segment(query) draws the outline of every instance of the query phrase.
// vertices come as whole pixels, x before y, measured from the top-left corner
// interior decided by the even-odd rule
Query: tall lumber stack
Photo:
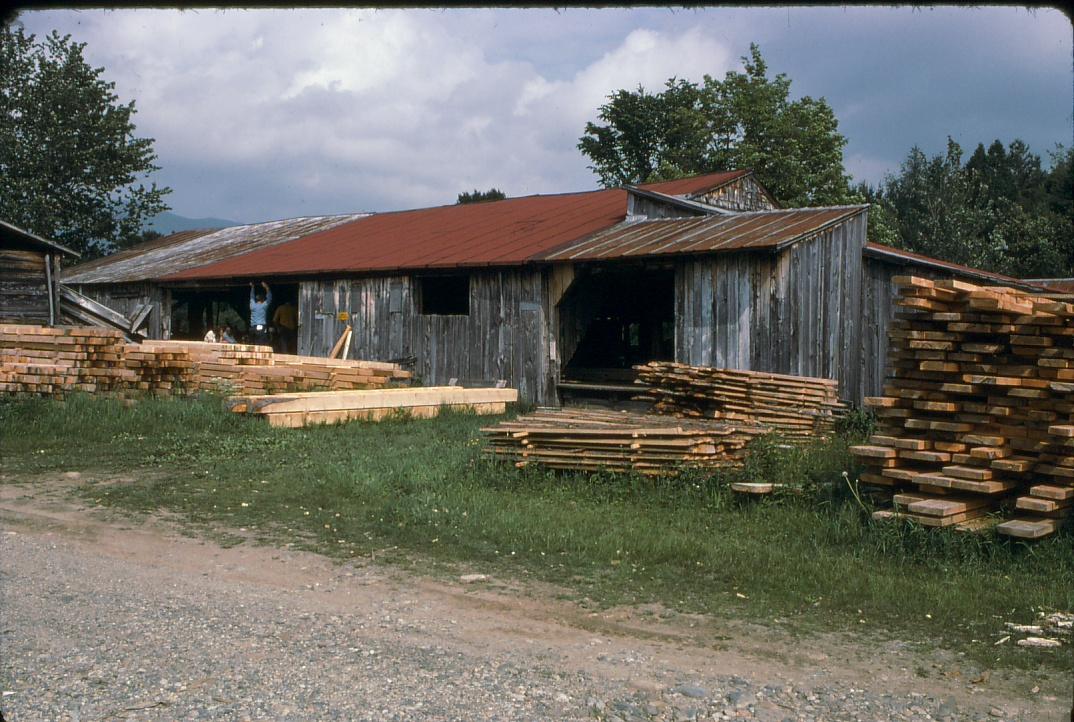
[[[568,408],[564,409],[544,409],[483,429],[486,443],[484,454],[488,458],[509,460],[520,468],[532,464],[555,469],[622,472],[631,471],[654,476],[675,475],[684,467],[711,469],[741,464],[748,442],[770,430],[754,425],[690,421],[652,414],[631,414],[620,412]]]
[[[376,389],[407,383],[411,374],[394,364],[353,360],[341,360],[274,354],[269,346],[178,341],[146,341],[142,343],[127,343],[121,330],[76,326],[58,327],[12,324],[0,326],[0,393],[23,394],[60,397],[71,391],[127,395],[142,391],[165,395],[206,391],[253,394],[289,391]]]
[[[989,512],[1014,510],[1016,517],[998,525],[998,532],[1026,539],[1052,534],[1074,505],[1074,306],[1007,288],[981,287],[958,281],[935,281],[907,276],[894,278],[899,291],[897,318],[891,329],[891,371],[882,396],[865,400],[879,415],[878,431],[867,443],[851,450],[869,470],[861,475],[861,482],[893,490],[894,512],[878,512],[877,517],[909,518],[931,527],[977,524]]]
[[[659,414],[753,424],[767,427],[789,438],[806,438],[831,436],[835,422],[846,409],[838,397],[838,382],[829,379],[693,366],[669,362],[652,362],[634,367],[638,374],[638,383],[649,387],[642,397],[653,401],[653,410]]]

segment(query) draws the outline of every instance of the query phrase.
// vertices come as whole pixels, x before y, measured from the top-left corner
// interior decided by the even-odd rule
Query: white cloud
[[[333,211],[421,206],[451,202],[458,191],[495,185],[514,195],[594,187],[595,181],[574,144],[607,95],[620,87],[658,89],[670,75],[698,77],[704,72],[721,73],[728,68],[729,51],[696,27],[679,32],[638,29],[566,79],[547,79],[532,63],[510,59],[490,60],[473,34],[462,33],[439,12],[358,10],[304,11],[135,11],[79,12],[76,39],[86,42],[89,61],[104,67],[123,98],[136,98],[138,132],[155,138],[163,177],[175,190],[171,203],[184,213],[278,217],[300,208],[305,212],[321,198]],[[71,14],[49,11],[24,15],[27,28],[40,33],[71,18]],[[209,171],[194,188],[168,173],[169,163],[181,159],[183,167],[201,164]],[[217,204],[240,195],[244,178],[264,173],[253,186],[270,198],[250,197],[237,211]],[[227,183],[226,197],[212,186]]]

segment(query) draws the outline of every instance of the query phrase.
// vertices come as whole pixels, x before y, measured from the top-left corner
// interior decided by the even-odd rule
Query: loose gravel
[[[607,634],[560,619],[554,605],[537,616],[541,602],[512,603],[508,592],[489,593],[487,577],[447,585],[371,566],[337,565],[309,554],[259,548],[222,549],[209,543],[122,527],[103,537],[100,529],[25,525],[7,508],[0,516],[0,706],[7,722],[139,720],[599,720],[611,722],[731,720],[1023,720],[1060,718],[1066,701],[1043,693],[1012,702],[966,691],[969,685],[925,685],[917,692],[904,676],[860,681],[816,663],[789,661],[798,643],[787,639],[787,659],[754,659],[686,644],[674,636]]]

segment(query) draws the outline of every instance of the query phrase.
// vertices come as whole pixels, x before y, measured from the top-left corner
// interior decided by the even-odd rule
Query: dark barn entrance
[[[210,327],[218,334],[222,327],[227,326],[236,340],[241,343],[249,340],[249,308],[250,288],[248,282],[242,285],[183,287],[171,288],[171,320],[172,338],[179,340],[202,340]],[[289,303],[297,310],[298,298],[298,284],[270,284],[273,298],[268,314],[272,332],[271,336],[274,349],[281,352],[285,347],[294,354],[297,342],[296,333],[271,322],[279,306]],[[258,283],[257,290],[262,291]]]
[[[633,384],[636,375],[631,366],[655,360],[674,360],[674,272],[673,268],[651,267],[605,268],[590,269],[578,275],[558,305],[562,368],[559,388],[563,400],[628,399],[638,391]]]

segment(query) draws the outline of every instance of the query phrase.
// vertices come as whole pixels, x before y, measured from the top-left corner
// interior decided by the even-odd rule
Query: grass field
[[[117,401],[79,397],[61,403],[32,400],[0,403],[4,471],[9,481],[37,480],[52,472],[78,470],[88,479],[77,491],[96,504],[139,512],[164,510],[216,535],[241,528],[268,544],[292,543],[343,558],[369,556],[437,571],[459,567],[560,584],[583,602],[601,605],[658,601],[681,611],[702,611],[762,621],[785,619],[801,630],[846,630],[957,646],[982,663],[1070,665],[1069,655],[993,646],[1007,621],[1030,622],[1039,610],[1074,610],[1074,535],[1068,534],[1030,546],[993,538],[873,524],[841,478],[850,463],[846,438],[805,450],[758,449],[747,469],[717,477],[686,476],[662,482],[633,476],[555,474],[482,461],[478,429],[491,420],[457,413],[432,420],[396,420],[287,431],[224,411],[221,400],[145,400],[127,409]],[[803,494],[753,504],[732,497],[725,483],[735,478],[792,482],[803,485]]]

